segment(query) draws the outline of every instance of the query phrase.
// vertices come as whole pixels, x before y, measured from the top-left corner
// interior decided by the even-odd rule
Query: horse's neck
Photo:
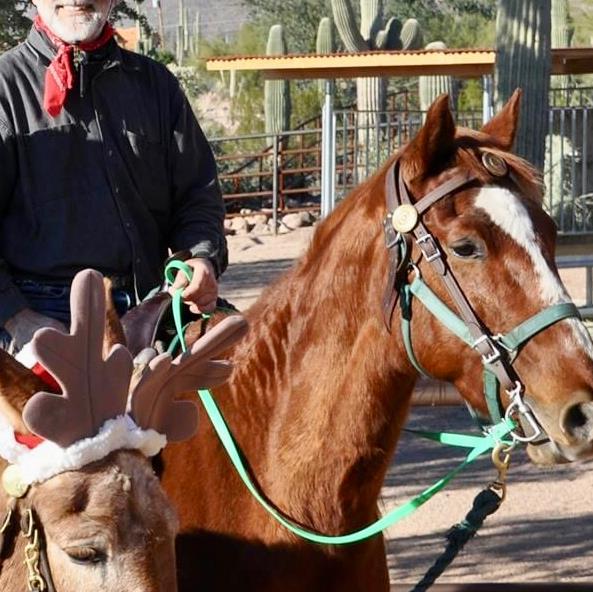
[[[344,526],[341,510],[347,507],[358,516],[354,521],[366,522],[374,507],[389,460],[407,411],[409,397],[414,381],[405,365],[397,363],[402,352],[381,322],[379,286],[374,286],[371,271],[354,267],[338,271],[350,277],[351,286],[341,281],[322,286],[304,285],[298,268],[256,305],[250,318],[253,332],[236,355],[238,366],[228,394],[234,402],[231,423],[241,430],[240,440],[250,443],[250,460],[261,484],[269,495],[299,518],[338,529]],[[341,508],[316,507],[317,500],[334,500]],[[362,293],[361,284],[373,294]],[[311,275],[308,279],[313,283],[318,279]]]

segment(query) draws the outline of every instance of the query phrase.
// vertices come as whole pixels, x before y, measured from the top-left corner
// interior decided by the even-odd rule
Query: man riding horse
[[[183,297],[193,312],[209,312],[216,306],[217,278],[228,262],[223,227],[224,208],[211,150],[175,77],[164,67],[150,59],[118,47],[108,18],[118,0],[32,0],[38,11],[27,41],[0,56],[0,313],[0,346],[16,354],[39,327],[50,326],[62,329],[70,323],[69,294],[72,277],[83,268],[94,268],[111,278],[116,306],[120,315],[161,283],[162,267],[170,249],[186,261],[194,271],[191,283],[180,273],[173,288],[184,287]]]

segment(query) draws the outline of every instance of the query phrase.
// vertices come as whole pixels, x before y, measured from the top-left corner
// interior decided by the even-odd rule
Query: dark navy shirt
[[[82,62],[76,69],[75,88],[69,92],[64,109],[55,119],[43,110],[43,93],[46,68],[56,51],[43,34],[33,28],[26,42],[0,56],[0,324],[28,305],[14,284],[13,277],[56,278],[70,279],[81,269],[91,267],[107,274],[134,274],[139,297],[161,283],[162,265],[169,251],[190,250],[193,256],[208,257],[220,274],[226,266],[227,254],[223,228],[224,210],[212,152],[175,77],[165,67],[144,56],[123,50],[112,40],[106,47],[89,54],[81,54]]]

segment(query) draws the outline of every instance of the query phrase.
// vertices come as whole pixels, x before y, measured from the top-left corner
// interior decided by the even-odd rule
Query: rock
[[[273,227],[264,222],[257,222],[252,228],[250,232],[251,235],[269,235],[273,233]]]
[[[253,213],[253,210],[246,208],[242,208],[239,213],[243,216],[245,215],[249,215]]]
[[[283,226],[285,226],[290,230],[302,227],[303,225],[303,220],[300,213],[291,213],[283,216],[281,221]]]
[[[268,216],[267,215],[262,213],[258,213],[250,216],[247,216],[246,219],[249,225],[253,226],[257,226],[259,224],[266,224],[268,220]]]
[[[297,212],[286,214],[282,219],[282,223],[290,229],[294,229],[299,228],[305,226],[309,226],[313,225],[315,221],[315,217],[311,213],[307,211]]]
[[[239,234],[243,234],[249,232],[249,224],[245,218],[238,216],[240,217],[235,217],[231,219],[231,228],[235,233]]]
[[[232,218],[225,218],[224,221],[224,227],[230,229],[232,228],[232,224],[233,220]]]

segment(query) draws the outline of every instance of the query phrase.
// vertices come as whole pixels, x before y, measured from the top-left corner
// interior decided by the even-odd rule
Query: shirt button
[[[114,150],[110,149],[108,151],[108,156],[111,156],[109,157],[113,156],[113,151]]]
[[[131,229],[131,224],[130,222],[126,222],[125,225],[125,227],[129,229],[130,227]]]
[[[140,264],[141,263],[141,259],[140,258],[136,258],[136,264]]]

